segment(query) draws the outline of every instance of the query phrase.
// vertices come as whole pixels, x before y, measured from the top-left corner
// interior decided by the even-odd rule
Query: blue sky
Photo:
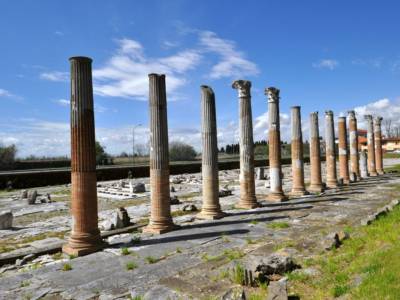
[[[397,124],[399,116],[400,43],[398,39],[400,4],[396,1],[188,1],[2,1],[0,8],[0,33],[2,40],[0,47],[0,97],[3,113],[0,122],[0,142],[17,144],[20,156],[33,155],[69,155],[69,56],[83,55],[93,57],[93,67],[96,113],[96,136],[112,154],[131,151],[131,129],[133,124],[142,124],[136,131],[137,145],[145,144],[148,139],[147,73],[167,73],[167,88],[170,140],[185,140],[200,149],[200,84],[210,85],[216,93],[219,136],[220,144],[237,142],[238,94],[230,87],[233,79],[247,79],[252,81],[252,101],[255,139],[265,138],[267,130],[266,99],[263,92],[265,87],[275,86],[281,89],[282,139],[289,139],[289,106],[301,105],[306,139],[308,114],[317,109],[322,117],[325,110],[332,109],[337,115],[355,107],[362,127],[363,113],[380,114]]]

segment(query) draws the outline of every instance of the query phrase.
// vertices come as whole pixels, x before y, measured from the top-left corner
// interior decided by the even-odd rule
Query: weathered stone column
[[[95,138],[95,129],[93,103],[92,70],[91,67],[92,59],[85,57],[70,57],[71,71],[71,167],[71,200],[72,222],[72,231],[68,243],[63,246],[63,252],[72,255],[80,256],[94,252],[100,249],[103,245],[98,227],[98,219],[96,165]]]
[[[375,118],[374,122],[374,126],[375,146],[375,150],[376,170],[379,175],[380,175],[384,174],[383,163],[382,139],[381,123],[383,118],[379,116]]]
[[[267,200],[274,201],[286,201],[287,199],[283,192],[282,185],[281,151],[280,128],[279,100],[279,89],[271,87],[264,90],[268,98],[269,129],[268,133],[269,137],[269,160],[270,182],[270,192]]]
[[[207,86],[201,86],[201,110],[202,132],[202,183],[203,203],[201,212],[197,216],[198,218],[205,219],[217,219],[224,216],[219,203],[219,189],[218,166],[218,155],[217,132],[215,97],[213,90]]]
[[[142,231],[159,234],[164,233],[174,229],[176,227],[173,223],[170,206],[169,171],[169,154],[168,135],[167,112],[166,90],[165,81],[165,75],[155,74],[149,74],[149,98],[150,120],[150,180],[151,202],[151,213],[149,225]]]
[[[240,200],[236,207],[241,208],[254,208],[259,206],[255,194],[254,162],[254,153],[253,130],[252,118],[251,99],[250,91],[251,85],[251,81],[241,80],[233,81],[232,87],[238,90],[239,100],[239,136],[240,158]]]
[[[351,172],[355,174],[355,178],[360,178],[359,156],[358,147],[358,143],[357,124],[357,120],[355,115],[355,111],[348,111],[349,127],[349,132],[350,152]]]
[[[325,111],[325,131],[326,153],[326,173],[327,171],[326,183],[327,187],[331,188],[335,188],[338,186],[337,181],[336,162],[335,139],[334,122],[333,111]]]
[[[360,174],[362,178],[367,178],[369,176],[368,171],[367,158],[367,154],[365,150],[362,150],[360,153]]]
[[[347,140],[347,136],[346,117],[339,117],[338,120],[338,134],[339,150],[338,148],[339,154],[339,165],[340,177],[343,181],[343,184],[349,184],[350,182],[349,172],[348,159]]]
[[[310,172],[310,183],[309,192],[320,193],[324,190],[322,182],[321,167],[320,146],[318,116],[318,112],[312,112],[310,115]]]
[[[369,176],[377,176],[375,154],[375,144],[373,120],[372,115],[365,115],[365,119],[367,122],[367,136],[368,156],[368,170]]]
[[[292,133],[291,148],[292,170],[292,189],[290,194],[293,196],[302,196],[308,193],[305,191],[304,176],[304,172],[303,149],[303,145],[301,125],[301,119],[300,106],[293,106],[291,109],[291,129]]]

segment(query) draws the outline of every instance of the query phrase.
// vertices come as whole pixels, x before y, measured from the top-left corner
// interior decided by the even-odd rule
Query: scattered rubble
[[[0,212],[0,230],[7,229],[8,229],[12,228],[13,220],[13,215],[11,211],[9,209],[8,211],[4,211]]]

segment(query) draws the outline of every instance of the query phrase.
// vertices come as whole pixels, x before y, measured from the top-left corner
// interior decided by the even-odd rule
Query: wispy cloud
[[[22,100],[23,98],[23,97],[16,95],[5,89],[1,89],[0,87],[0,98],[7,98],[12,99],[16,101]]]
[[[54,71],[50,72],[44,72],[40,74],[40,78],[44,80],[47,80],[57,82],[64,82],[68,81],[68,75],[70,75],[66,72]]]
[[[212,78],[217,79],[225,77],[240,77],[258,75],[260,72],[256,64],[246,59],[244,53],[238,50],[235,42],[218,37],[216,33],[209,31],[201,31],[199,34],[200,44],[208,51],[218,54],[220,57],[220,61],[212,67],[212,69],[209,75]]]
[[[58,100],[54,100],[54,102],[61,106],[66,107],[70,105],[70,101],[66,99],[56,99]]]
[[[375,68],[379,68],[382,66],[383,60],[382,58],[375,58],[371,59],[355,59],[351,62],[353,65],[371,67]]]
[[[60,36],[64,36],[64,32],[58,30],[54,32],[55,35]]]
[[[320,61],[316,62],[315,62],[311,65],[315,68],[319,68],[332,70],[336,69],[339,65],[339,63],[337,60],[331,59],[321,59]]]

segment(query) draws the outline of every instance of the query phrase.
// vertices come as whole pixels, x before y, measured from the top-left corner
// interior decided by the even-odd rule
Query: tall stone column
[[[336,162],[335,139],[334,122],[333,111],[325,111],[325,131],[326,153],[326,173],[327,171],[326,183],[327,187],[331,188],[335,188],[338,186],[337,181]]]
[[[251,99],[250,91],[251,85],[251,81],[241,80],[233,81],[232,88],[233,88],[238,90],[239,100],[239,137],[240,159],[240,200],[236,207],[241,208],[254,208],[259,206],[255,194],[254,162],[254,153],[253,130],[252,118]]]
[[[380,175],[384,174],[383,163],[382,139],[381,123],[383,118],[381,117],[376,117],[374,121],[374,125],[375,145],[375,150],[376,170],[379,175]]]
[[[367,158],[367,154],[365,150],[362,150],[360,153],[360,174],[361,178],[366,178],[370,175],[368,173]]]
[[[355,174],[357,178],[361,178],[360,173],[359,160],[358,143],[357,124],[357,120],[355,115],[355,111],[348,111],[349,127],[349,132],[350,152],[351,172]]]
[[[375,148],[375,144],[373,120],[372,115],[365,115],[365,119],[367,122],[367,136],[368,156],[368,170],[369,176],[376,176],[378,175],[376,169]]]
[[[292,169],[292,189],[290,194],[293,196],[302,196],[308,193],[305,191],[304,176],[304,172],[303,149],[303,145],[301,125],[301,119],[300,106],[293,106],[291,109],[291,128],[292,134],[291,147]]]
[[[274,201],[286,201],[287,199],[286,195],[283,193],[282,184],[281,150],[280,130],[279,97],[280,90],[274,87],[270,87],[264,90],[266,95],[267,95],[268,99],[269,129],[268,133],[269,143],[269,160],[270,182],[270,192],[267,200]]]
[[[71,140],[71,200],[72,222],[72,231],[68,243],[63,246],[63,252],[72,255],[80,256],[94,252],[100,249],[103,245],[98,227],[98,219],[96,165],[95,136],[95,129],[93,103],[92,70],[91,68],[92,60],[86,57],[70,57],[71,73]]]
[[[149,98],[150,120],[150,180],[151,202],[151,213],[149,225],[142,231],[152,233],[161,234],[172,230],[176,227],[173,223],[171,214],[170,201],[169,174],[169,156],[168,133],[165,75],[155,74],[149,74]]]
[[[213,90],[207,86],[201,86],[201,109],[202,131],[202,183],[203,203],[201,213],[197,215],[198,218],[205,219],[215,219],[222,218],[224,215],[221,209],[219,201],[219,189],[218,166],[218,155],[217,132],[215,97]]]
[[[321,167],[320,146],[318,116],[318,112],[312,112],[310,115],[310,163],[311,175],[309,191],[316,193],[320,193],[324,190],[322,182]]]
[[[349,184],[350,182],[349,172],[348,159],[347,140],[347,136],[346,117],[339,117],[338,120],[338,128],[339,150],[338,148],[339,154],[339,165],[340,177],[343,181],[343,184]]]

